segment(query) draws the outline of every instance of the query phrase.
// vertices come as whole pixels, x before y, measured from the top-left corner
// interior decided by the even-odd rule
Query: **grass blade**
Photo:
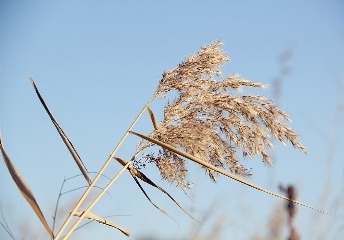
[[[10,159],[5,151],[5,150],[2,143],[1,134],[0,137],[0,147],[3,158],[6,165],[11,176],[19,190],[22,195],[32,208],[44,226],[51,237],[54,238],[53,233],[50,228],[46,221],[42,212],[31,190]]]
[[[88,172],[80,157],[74,147],[70,141],[67,136],[59,125],[50,111],[44,100],[39,92],[37,87],[33,80],[34,79],[30,79],[37,95],[40,101],[50,118],[57,130],[62,139],[70,152],[80,170],[84,176],[88,184],[90,185],[91,183],[90,176],[89,178]]]
[[[136,177],[132,175],[133,178],[138,186],[145,196],[154,207],[164,214],[169,217],[173,220],[179,225],[175,218],[174,218],[168,213],[164,210],[158,207],[150,198],[141,185]]]
[[[146,108],[149,114],[153,125],[155,130],[159,129],[158,128],[158,123],[153,112],[149,106],[146,107],[148,108]]]
[[[292,199],[286,197],[265,189],[258,186],[250,182],[239,177],[224,170],[216,167],[209,163],[201,159],[189,154],[174,147],[170,145],[144,135],[131,131],[130,132],[130,133],[146,140],[159,146],[168,150],[184,157],[208,168],[228,177],[234,180],[244,184],[255,189],[274,196],[294,203],[313,210],[323,213],[325,213],[325,212],[319,209],[310,206],[296,200]]]
[[[129,237],[130,235],[130,233],[125,229],[109,221],[104,218],[100,217],[96,215],[91,212],[87,212],[85,216],[84,214],[84,217],[90,219],[97,221],[99,223],[104,224],[106,225],[117,229],[127,236]],[[83,212],[77,212],[73,215],[80,217],[85,213]]]
[[[169,197],[178,207],[190,217],[194,220],[198,222],[195,218],[184,209],[168,192],[159,186],[157,185],[151,180],[143,173],[135,168],[131,165],[129,165],[128,169],[136,182],[138,180],[135,178],[138,178],[150,185],[158,189]],[[127,163],[127,161],[117,157],[115,157],[115,161],[116,159],[121,165],[125,166]],[[139,184],[139,188],[140,187],[142,191],[142,189]]]
[[[168,213],[162,209],[157,206],[150,198],[141,185],[138,180],[134,172],[134,169],[132,165],[130,164],[127,169],[128,169],[131,175],[135,181],[138,186],[145,196],[154,207],[164,214],[169,217],[173,220],[178,224],[178,222]],[[124,166],[127,164],[128,164],[128,162],[124,160],[119,158],[115,158],[116,160]]]

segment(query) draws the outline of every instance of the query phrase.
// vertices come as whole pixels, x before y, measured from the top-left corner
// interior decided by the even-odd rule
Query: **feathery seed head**
[[[154,97],[166,97],[171,92],[177,92],[177,98],[165,106],[163,120],[160,124],[149,136],[169,144],[197,157],[207,161],[217,167],[228,168],[231,172],[243,176],[250,176],[249,171],[239,163],[239,158],[246,157],[253,158],[260,155],[265,164],[271,165],[271,158],[268,151],[272,146],[270,135],[284,144],[287,140],[295,147],[305,152],[307,150],[300,144],[297,134],[282,122],[286,120],[290,121],[288,115],[280,110],[270,101],[261,96],[249,95],[238,95],[245,87],[266,88],[266,85],[242,79],[237,75],[231,75],[219,82],[218,78],[221,74],[221,66],[229,60],[221,48],[222,43],[218,42],[204,47],[196,54],[189,57],[176,68],[170,71],[165,72],[159,84]],[[171,183],[175,182],[182,187],[187,184],[187,167],[183,158],[165,149],[149,155],[149,161],[157,166],[163,178]],[[206,169],[207,173],[214,182],[216,177],[213,171]],[[144,141],[141,145],[142,150],[153,145]],[[139,163],[143,158],[135,160]]]

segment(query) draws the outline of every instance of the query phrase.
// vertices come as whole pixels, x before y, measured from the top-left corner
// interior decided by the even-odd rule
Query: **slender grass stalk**
[[[89,212],[100,199],[112,185],[119,177],[120,175],[124,173],[124,172],[128,167],[130,165],[131,161],[129,161],[117,174],[108,184],[103,190],[90,205],[80,216],[79,218],[73,225],[63,238],[63,240],[67,240],[68,238],[79,224],[83,219],[85,217],[86,217]],[[77,214],[76,210],[74,213],[73,211],[73,217],[76,213]]]
[[[81,205],[93,187],[107,167],[129,134],[129,133],[135,125],[142,115],[147,108],[151,101],[153,101],[155,96],[153,96],[141,110],[128,129],[122,137],[113,151],[102,167],[97,174],[94,179],[84,193],[66,220],[61,227],[56,236],[55,239],[59,239],[61,236],[63,232],[71,220],[73,216]]]

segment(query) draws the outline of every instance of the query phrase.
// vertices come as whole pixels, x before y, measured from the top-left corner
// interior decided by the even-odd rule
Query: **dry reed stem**
[[[223,175],[228,177],[234,180],[260,191],[274,196],[291,202],[316,211],[323,213],[325,213],[325,212],[319,209],[310,206],[298,201],[294,199],[291,199],[260,187],[238,176],[228,172],[209,163],[199,158],[181,150],[170,145],[160,141],[144,135],[134,132],[130,131],[130,133],[148,141],[157,145],[165,149],[197,163],[203,166],[204,167]]]
[[[0,132],[0,149],[5,163],[12,178],[20,192],[25,199],[29,204],[34,211],[47,231],[49,235],[53,238],[54,236],[37,202],[30,188],[8,156],[3,146],[1,134]]]
[[[40,101],[50,118],[62,139],[70,152],[77,165],[84,176],[86,180],[89,185],[91,184],[91,180],[88,174],[88,172],[86,168],[79,155],[70,141],[67,136],[59,125],[54,117],[50,111],[44,100],[39,92],[37,87],[33,79],[31,77],[30,79],[37,95]]]
[[[96,215],[91,212],[86,213],[84,212],[77,212],[73,215],[80,217],[83,215],[85,218],[92,219],[98,222],[99,223],[104,224],[111,227],[118,229],[120,231],[128,237],[130,236],[130,233],[125,229],[109,221],[104,218],[100,217]]]
[[[272,144],[270,140],[271,135],[285,145],[288,140],[295,147],[303,151],[307,151],[299,142],[297,134],[282,122],[290,120],[288,115],[279,109],[270,101],[261,96],[249,95],[238,95],[237,93],[242,91],[244,87],[265,88],[266,85],[243,79],[236,75],[228,76],[221,81],[217,80],[221,73],[221,68],[229,59],[221,48],[222,43],[218,42],[204,47],[196,54],[189,57],[176,68],[164,73],[153,98],[166,97],[171,93],[178,96],[168,103],[164,110],[164,117],[159,126],[154,122],[154,130],[149,136],[157,139],[205,160],[214,166],[226,169],[240,176],[250,176],[249,172],[238,160],[240,156],[251,158],[261,155],[264,164],[272,165],[268,150],[272,148]],[[156,165],[164,179],[171,183],[175,182],[180,186],[187,185],[187,168],[183,159],[169,151],[163,149],[152,154],[148,154],[136,160],[136,162],[147,161]],[[205,169],[212,180],[216,180],[215,172],[209,169]],[[143,142],[141,148],[151,147],[151,143]]]

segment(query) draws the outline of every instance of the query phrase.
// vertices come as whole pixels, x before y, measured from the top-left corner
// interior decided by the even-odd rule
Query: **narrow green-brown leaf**
[[[156,188],[168,196],[179,208],[194,220],[197,221],[194,217],[185,210],[168,192],[156,184],[151,180],[143,173],[135,168],[131,165],[129,165],[128,169],[135,181],[136,181],[136,177],[140,179],[150,185]],[[115,161],[116,159],[121,165],[125,166],[127,163],[127,161],[117,157],[115,157]],[[143,190],[141,187],[140,188]]]
[[[146,140],[159,146],[193,161],[205,167],[215,171],[232,179],[255,189],[274,196],[294,203],[313,210],[323,213],[326,213],[323,211],[305,204],[296,200],[292,199],[286,197],[270,191],[260,187],[248,181],[241,178],[222,169],[218,168],[207,162],[203,160],[185,152],[178,149],[170,145],[144,135],[131,131],[130,132],[130,133]]]
[[[44,217],[44,216],[35,198],[31,190],[10,159],[5,151],[4,147],[3,147],[1,135],[0,136],[0,147],[3,158],[6,165],[10,174],[16,185],[22,195],[32,208],[40,220],[51,237],[54,238],[53,233],[50,228]]]
[[[153,112],[149,106],[146,107],[148,108],[146,108],[149,114],[153,125],[155,130],[159,129],[158,128],[158,123]]]
[[[51,120],[58,132],[64,142],[71,154],[80,170],[84,176],[86,180],[89,185],[91,184],[91,180],[88,174],[88,172],[86,168],[79,155],[70,141],[67,136],[59,125],[50,111],[44,100],[39,92],[37,87],[33,80],[34,79],[30,79],[37,95],[41,103],[49,116]]]
[[[91,212],[87,212],[85,216],[83,217],[97,221],[99,223],[104,224],[106,225],[117,229],[127,236],[129,237],[130,235],[130,233],[125,229],[109,221],[104,218],[100,217],[96,215]],[[81,217],[82,214],[84,214],[84,212],[77,212],[73,215],[80,217]]]

